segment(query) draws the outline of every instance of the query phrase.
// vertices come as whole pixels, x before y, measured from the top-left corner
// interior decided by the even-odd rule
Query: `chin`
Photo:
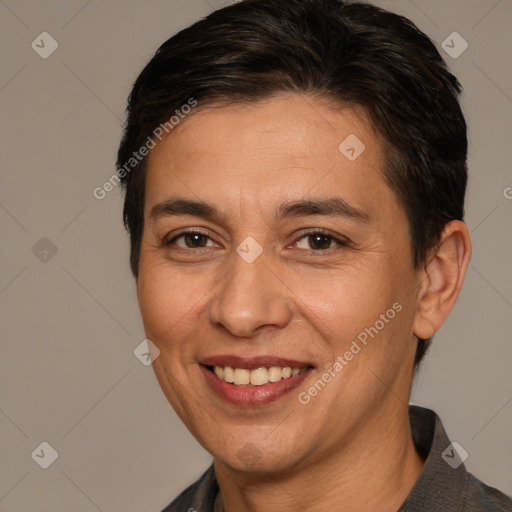
[[[303,444],[292,441],[293,437],[269,439],[269,429],[265,433],[251,436],[250,432],[238,433],[235,440],[226,437],[223,443],[219,443],[215,446],[205,447],[214,457],[215,462],[220,463],[240,472],[268,474],[285,472],[296,466],[301,457],[297,450],[300,445],[303,449]],[[219,444],[224,445],[222,450],[219,450]],[[294,456],[290,457],[293,452]]]
[[[290,459],[289,453],[264,453],[251,443],[247,443],[236,453],[230,454],[229,457],[214,456],[214,461],[228,466],[233,470],[241,473],[266,475],[273,474],[282,474],[288,471],[295,466],[295,461]]]

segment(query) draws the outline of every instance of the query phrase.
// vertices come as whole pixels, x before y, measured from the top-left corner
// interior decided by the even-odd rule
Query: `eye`
[[[215,246],[217,245],[211,240],[209,236],[200,232],[190,231],[188,232],[184,232],[167,241],[165,241],[165,245],[169,246],[171,245],[175,245],[181,248],[192,249]]]
[[[343,241],[338,239],[331,235],[320,231],[311,232],[304,235],[297,240],[296,245],[298,248],[302,249],[318,251],[326,250],[336,246],[345,246],[348,244]]]

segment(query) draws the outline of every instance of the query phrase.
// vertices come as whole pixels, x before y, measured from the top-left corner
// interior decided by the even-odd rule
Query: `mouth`
[[[265,405],[280,399],[301,383],[312,371],[314,367],[307,363],[282,359],[263,357],[247,359],[231,356],[211,358],[202,362],[199,366],[211,389],[224,400],[232,404],[248,406]]]
[[[208,369],[216,375],[218,379],[234,386],[261,386],[278,382],[282,380],[297,376],[306,371],[310,367],[304,367],[300,368],[287,366],[283,367],[279,366],[261,367],[253,369],[239,368],[235,368],[228,366],[216,366],[207,366]]]

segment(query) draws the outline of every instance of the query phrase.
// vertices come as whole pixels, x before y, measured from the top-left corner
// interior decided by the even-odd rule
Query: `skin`
[[[345,511],[397,511],[418,478],[423,465],[411,438],[408,408],[417,338],[429,338],[439,329],[455,303],[463,281],[471,250],[467,227],[456,220],[446,225],[441,241],[420,268],[414,269],[406,214],[382,176],[386,147],[361,110],[336,108],[320,98],[292,94],[252,104],[204,108],[186,120],[150,152],[147,172],[144,226],[137,291],[146,334],[161,351],[152,367],[169,402],[198,441],[212,454],[226,512],[254,511],[338,510],[341,502]],[[309,362],[315,368],[299,387],[271,404],[247,408],[227,403],[209,387],[197,362],[221,353],[249,357],[267,355]],[[403,307],[308,404],[299,403],[298,394],[307,391],[364,330],[372,325],[397,302]],[[339,197],[364,214],[365,220],[339,215],[301,215],[278,217],[276,213],[282,202],[329,199]],[[153,208],[162,201],[179,198],[210,203],[220,212],[219,218],[194,215],[150,215]],[[355,134],[367,147],[355,161],[349,161],[337,148],[349,134]],[[254,238],[264,251],[253,263],[246,263],[235,250],[248,235]],[[207,238],[175,238],[190,228],[201,231]],[[305,231],[323,231],[329,237],[311,240]],[[343,246],[335,239],[348,240]]]

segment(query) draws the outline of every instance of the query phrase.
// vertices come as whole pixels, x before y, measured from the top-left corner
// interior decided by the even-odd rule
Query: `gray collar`
[[[451,444],[439,418],[432,410],[410,405],[409,411],[413,439],[418,451],[424,458],[425,462],[421,475],[406,500],[397,512],[436,512],[440,510],[451,511],[481,511],[483,502],[490,506],[494,504],[501,508],[485,508],[485,510],[512,510],[512,501],[502,493],[485,485],[467,472],[463,463],[455,464],[453,451],[450,451]],[[199,480],[187,489],[166,508],[161,512],[181,512],[191,508],[197,512],[223,512],[222,500],[212,464]]]

